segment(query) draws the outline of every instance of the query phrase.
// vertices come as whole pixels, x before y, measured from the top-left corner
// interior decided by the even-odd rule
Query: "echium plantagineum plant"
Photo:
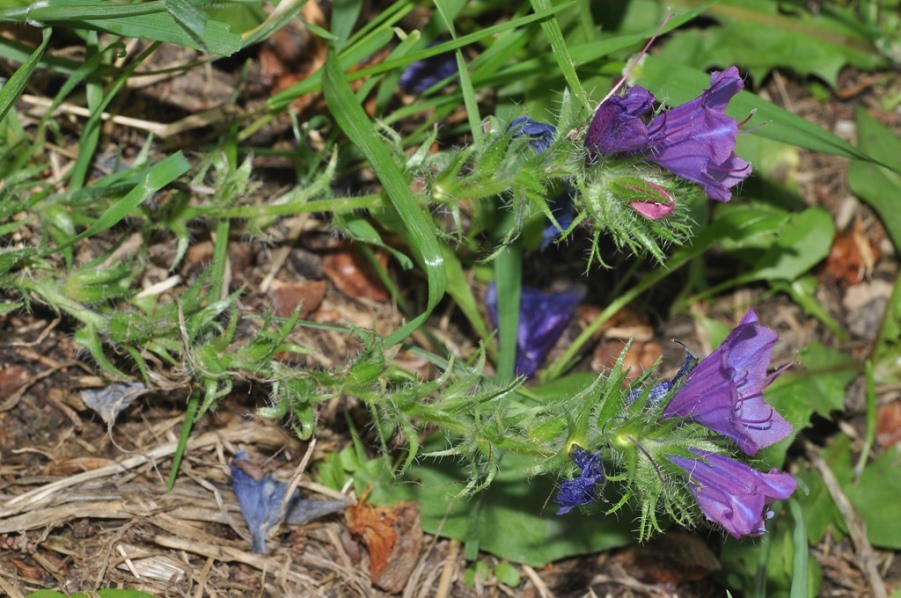
[[[559,516],[601,504],[607,513],[615,513],[628,504],[637,509],[640,538],[645,539],[668,522],[691,525],[699,512],[735,538],[765,534],[771,503],[791,497],[797,481],[788,473],[761,470],[742,459],[789,437],[794,429],[763,397],[763,391],[782,370],[767,374],[777,333],[758,323],[756,314],[750,310],[717,350],[698,362],[690,353],[674,378],[647,385],[648,373],[632,388],[623,388],[622,356],[616,367],[583,392],[529,408],[501,402],[490,416],[475,409],[470,428],[452,452],[470,456],[475,466],[469,488],[484,488],[491,481],[492,460],[506,449],[539,456],[533,474],[563,474],[555,500]],[[729,101],[744,87],[737,67],[711,73],[710,86],[692,101],[670,108],[656,107],[653,93],[637,85],[616,96],[613,92],[589,115],[565,92],[559,117],[554,126],[522,115],[505,126],[492,121],[483,140],[438,164],[429,172],[433,198],[452,209],[459,198],[494,201],[499,194],[511,199],[507,206],[519,217],[537,208],[552,226],[543,233],[542,249],[584,227],[594,235],[593,256],[604,263],[596,239],[609,234],[619,247],[635,253],[646,252],[665,263],[664,245],[685,241],[690,230],[686,202],[693,193],[720,202],[730,201],[734,188],[751,175],[752,166],[734,153],[741,124],[725,113]],[[578,290],[554,294],[522,288],[515,372],[526,377],[533,376],[582,297]],[[492,289],[486,300],[495,321],[498,305]]]
[[[695,365],[691,355],[673,380],[660,382],[643,392],[635,389],[612,399],[618,407],[612,411],[603,404],[593,416],[601,415],[605,420],[596,420],[568,440],[575,475],[561,484],[556,499],[560,514],[598,502],[607,481],[621,482],[624,487],[623,498],[608,510],[613,513],[632,498],[641,505],[641,535],[645,537],[658,528],[657,514],[662,511],[677,523],[691,523],[694,500],[706,518],[736,538],[763,535],[766,521],[774,515],[766,505],[791,497],[797,485],[792,475],[774,470],[763,472],[735,457],[738,451],[752,457],[760,450],[790,436],[793,427],[763,399],[762,392],[784,368],[767,375],[771,353],[778,335],[760,323],[751,309],[714,352]]]

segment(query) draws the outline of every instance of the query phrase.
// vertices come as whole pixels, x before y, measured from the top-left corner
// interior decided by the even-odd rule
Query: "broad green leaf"
[[[385,339],[386,346],[400,342],[425,322],[428,316],[443,296],[446,288],[445,260],[435,234],[435,226],[426,210],[419,205],[399,165],[394,161],[393,154],[387,150],[349,85],[340,67],[334,47],[330,46],[323,79],[323,89],[328,106],[339,126],[367,159],[384,187],[392,204],[406,228],[406,239],[417,259],[426,272],[428,285],[428,298],[425,312],[419,315]]]
[[[757,261],[753,270],[742,277],[745,281],[758,280],[795,280],[828,256],[835,232],[832,216],[825,209],[811,208],[800,213],[790,215],[774,242],[769,248]]]
[[[815,343],[804,348],[798,355],[798,363],[782,374],[764,394],[766,401],[793,425],[794,431],[788,438],[764,450],[761,457],[772,466],[779,466],[783,463],[786,451],[796,436],[804,429],[808,427],[814,414],[824,418],[831,418],[831,412],[843,410],[846,387],[859,374],[859,364],[843,353]]]
[[[192,0],[165,0],[167,11],[192,39],[205,51],[207,52],[205,38],[207,21],[208,21],[207,15],[200,10]]]
[[[898,498],[901,494],[901,459],[895,446],[876,456],[872,463],[867,466],[857,482],[844,487],[845,492],[860,514],[866,524],[868,538],[874,546],[890,550],[901,550],[901,519],[898,515]]]
[[[887,64],[871,41],[873,34],[860,24],[859,16],[837,5],[832,5],[815,15],[801,7],[787,11],[783,2],[754,0],[722,0],[710,7],[706,14],[717,19],[721,25],[681,31],[667,42],[657,54],[665,59],[703,70],[735,64],[747,70],[758,84],[773,68],[784,67],[801,75],[817,75],[834,88],[839,71],[848,64],[867,71]],[[697,0],[676,0],[677,4],[696,6],[702,3]]]
[[[884,164],[894,166],[895,172],[877,165],[859,161],[852,162],[848,172],[848,182],[853,192],[872,207],[878,213],[890,235],[897,251],[901,251],[901,173],[901,138],[873,118],[861,105],[857,108],[857,127],[858,147]]]
[[[751,133],[815,151],[876,163],[878,160],[818,126],[744,90],[738,94],[730,103],[727,113],[741,122],[754,112],[754,117],[748,127],[762,124]],[[681,104],[699,96],[710,84],[710,76],[700,70],[650,55],[634,73],[637,82],[671,105]]]
[[[572,512],[564,516],[556,516],[553,502],[556,486],[552,480],[545,478],[530,478],[526,472],[534,464],[533,460],[514,454],[506,454],[503,459],[500,471],[490,487],[471,500],[458,496],[466,484],[466,475],[455,458],[421,461],[410,468],[407,475],[399,480],[394,479],[384,459],[370,461],[364,470],[356,472],[354,478],[360,491],[369,483],[373,484],[371,498],[378,504],[389,504],[403,500],[419,502],[423,527],[427,532],[460,540],[473,539],[482,550],[511,561],[539,567],[568,556],[593,553],[632,543],[634,523],[626,513],[616,517]],[[426,450],[438,448],[433,442]]]
[[[874,459],[864,470],[859,479],[855,479],[850,441],[846,436],[838,436],[833,444],[823,451],[823,457],[835,476],[844,492],[866,524],[867,537],[874,546],[892,550],[901,549],[901,521],[897,514],[897,498],[901,492],[901,461],[897,448],[893,447],[878,455]],[[848,529],[836,508],[836,522],[841,529]],[[822,500],[832,502],[831,497],[824,495]]]

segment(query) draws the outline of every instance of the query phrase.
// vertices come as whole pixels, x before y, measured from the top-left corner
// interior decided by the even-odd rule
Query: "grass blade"
[[[0,86],[0,122],[4,119],[7,113],[16,100],[21,94],[42,57],[51,37],[51,29],[45,29],[43,35],[43,41],[9,79],[6,83]]]
[[[323,86],[326,102],[337,123],[368,161],[384,187],[393,206],[397,211],[406,229],[406,238],[417,259],[426,271],[428,286],[427,310],[385,338],[385,345],[390,346],[401,341],[422,324],[443,296],[446,288],[446,275],[444,258],[434,232],[434,224],[426,213],[419,205],[409,187],[409,183],[382,142],[351,88],[341,69],[334,46],[330,45],[323,78]]]

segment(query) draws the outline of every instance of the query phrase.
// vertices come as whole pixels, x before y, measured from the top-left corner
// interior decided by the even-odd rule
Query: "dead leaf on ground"
[[[29,378],[29,373],[27,369],[21,366],[15,365],[8,365],[0,369],[0,397],[6,397],[11,395],[28,382]]]
[[[285,283],[275,279],[267,292],[274,311],[277,316],[284,318],[290,317],[300,304],[299,319],[306,319],[320,307],[327,289],[327,282],[320,280],[306,280],[297,282]]]
[[[657,341],[647,341],[633,340],[624,358],[623,368],[626,372],[625,382],[631,382],[635,380],[644,372],[652,367],[662,357],[662,346]],[[598,344],[593,355],[591,366],[594,371],[609,371],[614,367],[627,341],[615,339],[605,339]]]
[[[877,441],[881,446],[888,447],[901,443],[901,401],[897,400],[879,408],[877,412],[877,418],[876,437]]]
[[[825,273],[830,279],[848,286],[857,285],[870,276],[881,253],[877,245],[873,243],[863,229],[859,218],[850,229],[837,235],[826,261],[825,267]]]
[[[378,278],[372,266],[356,247],[346,245],[327,254],[322,261],[322,270],[324,275],[328,277],[340,292],[354,299],[368,299],[379,302],[386,302],[389,298],[389,294]],[[387,253],[379,250],[374,250],[375,256],[382,268],[387,268]]]
[[[419,560],[422,538],[418,503],[402,502],[390,507],[377,507],[367,503],[363,503],[350,507],[347,511],[348,528],[351,534],[359,538],[367,548],[370,558],[370,573],[373,584],[387,592],[398,593],[402,591]]]

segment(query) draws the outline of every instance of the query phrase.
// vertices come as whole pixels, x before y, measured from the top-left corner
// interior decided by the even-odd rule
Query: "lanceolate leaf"
[[[323,89],[326,101],[339,126],[367,159],[381,182],[406,229],[406,239],[419,262],[426,271],[428,283],[428,298],[426,311],[387,337],[384,342],[389,346],[400,342],[421,325],[443,296],[446,288],[445,260],[434,232],[434,225],[427,212],[420,207],[409,187],[409,183],[376,132],[372,124],[350,87],[341,69],[335,49],[330,46],[323,79]]]

